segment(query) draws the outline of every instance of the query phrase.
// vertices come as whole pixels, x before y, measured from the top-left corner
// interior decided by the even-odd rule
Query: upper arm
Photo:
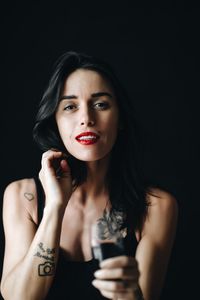
[[[36,197],[37,197],[35,188],[31,179],[26,179],[13,182],[7,186],[4,193],[3,204],[3,224],[5,236],[5,247],[4,256],[3,267],[2,282],[6,276],[23,258],[27,252],[29,248],[35,234],[37,226],[36,214]],[[25,197],[27,194],[24,196],[25,193],[29,193],[29,200]]]
[[[176,200],[173,196],[166,192],[158,190],[153,191],[156,196],[149,195],[150,204],[147,215],[142,230],[141,239],[138,245],[136,253],[136,258],[138,262],[139,268],[141,274],[140,279],[140,284],[143,291],[145,300],[159,299],[158,298],[162,288],[168,264],[176,232],[178,209]]]

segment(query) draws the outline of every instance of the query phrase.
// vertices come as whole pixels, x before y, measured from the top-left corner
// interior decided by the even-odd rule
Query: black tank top
[[[58,261],[54,278],[52,285],[47,296],[44,300],[80,300],[84,299],[91,300],[102,300],[107,298],[103,297],[100,293],[91,283],[94,278],[93,273],[99,268],[97,259],[92,259],[88,261],[70,261],[66,259],[63,253],[61,247],[59,251]],[[43,215],[44,203],[44,194],[42,186],[38,178],[34,178],[36,184],[38,197],[38,226],[40,223]],[[124,239],[127,251],[127,255],[131,256],[135,256],[135,253],[137,245],[137,241],[135,235],[127,229],[127,235]]]

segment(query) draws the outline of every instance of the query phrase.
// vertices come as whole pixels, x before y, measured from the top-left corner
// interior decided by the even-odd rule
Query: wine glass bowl
[[[118,227],[108,222],[103,222],[97,221],[91,224],[91,245],[93,258],[97,259],[100,262],[105,259],[112,257],[123,255],[125,255],[124,237]]]

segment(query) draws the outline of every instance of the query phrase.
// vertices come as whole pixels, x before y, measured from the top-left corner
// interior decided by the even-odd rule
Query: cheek
[[[72,133],[72,129],[69,125],[67,121],[66,123],[66,119],[65,122],[62,122],[62,120],[58,120],[60,121],[57,121],[58,132],[59,132],[61,138],[64,143],[69,141],[71,137]]]
[[[74,128],[72,120],[70,120],[70,119],[63,116],[59,116],[61,117],[56,120],[57,122],[58,129],[60,133],[60,134],[64,135],[63,134],[65,135],[70,133],[70,135],[73,128]]]
[[[119,121],[118,123],[118,118],[115,114],[114,117],[112,114],[109,119],[106,126],[107,126],[108,130],[111,135],[113,134],[114,135],[117,133],[119,125],[118,127],[118,125]]]

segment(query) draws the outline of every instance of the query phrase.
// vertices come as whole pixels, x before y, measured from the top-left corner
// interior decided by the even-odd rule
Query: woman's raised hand
[[[121,256],[117,256],[119,257],[109,258],[102,261],[100,265],[101,269],[100,269],[94,273],[95,279],[92,283],[94,286],[100,290],[101,294],[109,299],[126,300],[136,300],[143,299],[141,291],[138,284],[139,274],[137,262],[134,257]]]
[[[46,206],[49,205],[65,208],[71,196],[72,192],[72,183],[70,169],[66,159],[66,155],[62,152],[57,151],[53,150],[49,150],[44,152],[42,156],[41,165],[41,169],[39,173],[39,177],[45,192],[46,200]]]

